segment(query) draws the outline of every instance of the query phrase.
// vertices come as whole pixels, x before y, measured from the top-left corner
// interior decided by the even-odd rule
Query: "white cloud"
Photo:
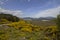
[[[9,1],[7,0],[0,0],[0,5],[1,5],[5,4],[5,2]]]
[[[16,16],[21,17],[22,13],[23,14],[21,10],[8,10],[0,8],[0,14],[1,12],[7,14],[11,14]]]
[[[55,17],[59,14],[60,10],[60,6],[55,8],[45,10],[43,11],[39,11],[34,17],[38,18],[41,17],[49,17],[47,16]]]
[[[4,4],[4,2],[0,1],[0,5]]]
[[[29,3],[31,0],[28,0]]]

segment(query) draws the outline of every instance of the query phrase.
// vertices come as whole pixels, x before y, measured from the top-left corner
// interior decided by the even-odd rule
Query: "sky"
[[[49,17],[47,16],[52,17],[56,17],[59,13],[60,15],[60,0],[0,0],[0,12],[3,12],[7,14],[11,14],[19,17],[31,17],[35,18],[44,17]]]

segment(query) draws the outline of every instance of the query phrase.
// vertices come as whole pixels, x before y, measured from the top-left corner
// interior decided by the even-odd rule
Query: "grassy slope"
[[[56,34],[57,28],[56,26],[51,26],[45,27],[33,25],[28,22],[28,24],[26,21],[22,21],[22,20],[18,22],[14,22],[7,25],[4,25],[0,26],[0,40],[49,40],[56,39],[55,36],[56,38],[55,32]]]
[[[56,34],[57,28],[55,23],[51,21],[46,22],[40,21],[27,21],[21,20],[17,22],[16,23],[15,19],[14,20],[15,22],[12,22],[12,19],[11,20],[11,21],[6,20],[4,17],[5,15],[4,13],[4,16],[2,16],[3,19],[0,19],[0,40],[51,40],[56,39]],[[16,17],[14,17],[10,16],[11,19],[11,17],[14,18]],[[9,14],[8,13],[8,15],[9,15]],[[7,17],[7,16],[6,15],[6,17]],[[0,18],[1,18],[2,17],[0,17]],[[4,25],[3,26],[3,24],[4,24]],[[45,27],[44,28],[44,26],[45,26]]]

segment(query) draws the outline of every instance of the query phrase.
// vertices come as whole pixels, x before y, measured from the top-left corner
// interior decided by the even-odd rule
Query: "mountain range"
[[[54,17],[44,17],[36,18],[26,17],[22,19],[27,20],[51,20],[56,18]]]

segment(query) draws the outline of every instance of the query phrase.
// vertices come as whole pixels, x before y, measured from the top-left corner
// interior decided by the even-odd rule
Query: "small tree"
[[[57,18],[57,23],[58,29],[60,32],[60,15],[58,15]]]
[[[57,40],[60,40],[60,15],[58,15],[57,18],[57,24],[58,32],[56,32],[57,34]]]

